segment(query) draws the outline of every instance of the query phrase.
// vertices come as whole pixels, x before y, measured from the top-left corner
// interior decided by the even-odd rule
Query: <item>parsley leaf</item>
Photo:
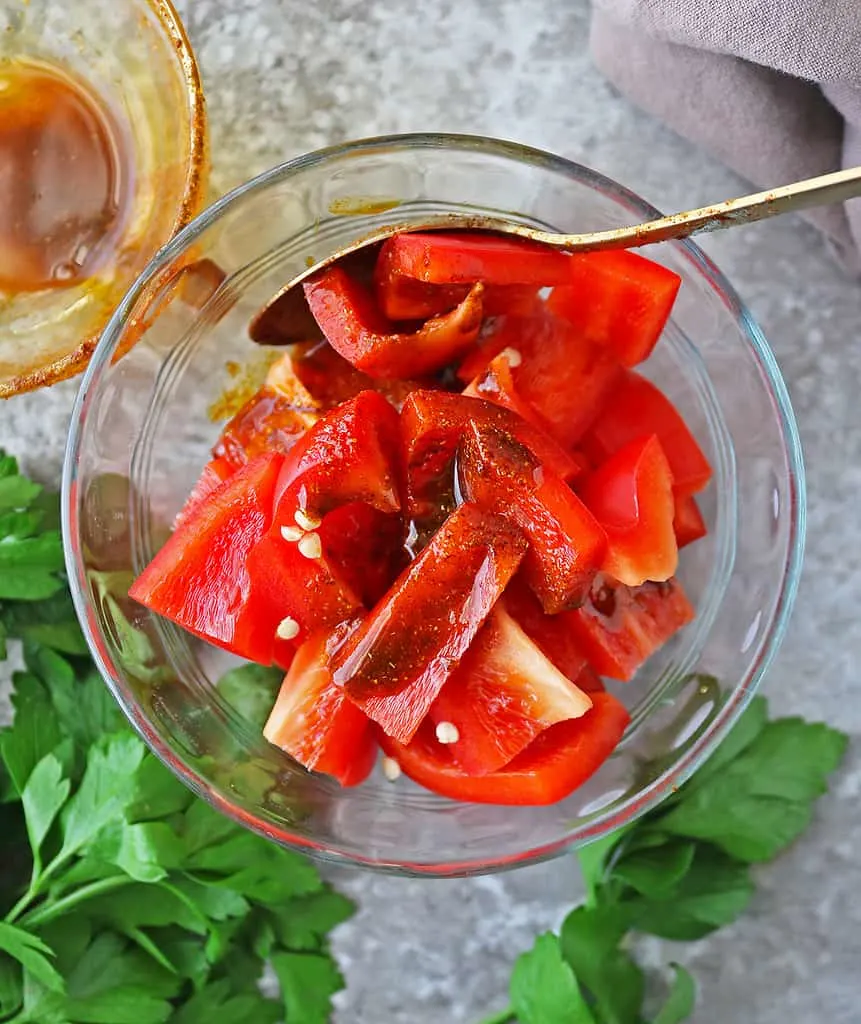
[[[140,763],[133,780],[134,790],[126,810],[126,818],[131,823],[169,818],[186,810],[194,799],[192,794],[156,757],[148,756]]]
[[[642,895],[660,897],[679,884],[690,869],[696,852],[696,847],[693,842],[677,841],[636,849],[630,853],[622,856],[613,867],[613,875],[638,891]]]
[[[64,586],[63,582],[48,572],[39,571],[35,572],[25,569],[4,570],[0,580],[0,600],[38,601],[52,597]]]
[[[618,948],[629,926],[627,909],[613,904],[592,907],[578,907],[567,916],[561,928],[560,943],[565,960],[572,968],[578,980],[593,996],[599,1021],[603,1024],[629,1024],[638,1020],[646,982],[643,972],[628,953]]]
[[[582,995],[573,971],[563,957],[557,937],[551,933],[545,933],[537,938],[532,949],[518,958],[513,969],[510,986],[510,997],[513,1010],[521,1024],[595,1024],[595,1019]]]
[[[26,511],[7,511],[0,514],[0,542],[10,539],[20,540],[33,536],[38,530],[44,518],[44,512],[38,509],[31,509]]]
[[[146,751],[137,738],[129,734],[111,735],[88,751],[86,769],[81,784],[69,801],[62,818],[63,843],[53,865],[64,862],[97,836],[104,827],[122,815],[123,809],[134,791],[133,777]],[[50,864],[46,872],[53,868]]]
[[[22,672],[13,674],[13,686],[12,702],[15,710],[14,725],[0,731],[0,752],[18,795],[22,793],[35,766],[48,754],[52,753],[61,742],[62,734],[47,691],[38,678],[32,674]]]
[[[181,842],[171,827],[166,822],[153,822],[131,823],[121,821],[111,823],[98,834],[95,840],[88,845],[88,856],[115,866],[137,881],[156,882],[167,876],[169,870],[179,867],[183,852]]]
[[[171,1019],[171,1024],[199,1024],[203,1021],[211,1020],[223,1024],[247,1024],[252,1021],[256,1024],[275,1024],[282,1019],[282,1011],[277,1003],[263,998],[258,991],[235,993],[227,979],[219,979],[194,994]]]
[[[699,767],[680,792],[688,793],[701,787],[714,777],[720,774],[724,768],[736,759],[761,733],[768,721],[768,706],[766,698],[759,696],[754,696],[729,733],[706,762]],[[669,797],[664,806],[668,806],[677,800],[678,796]]]
[[[56,651],[37,644],[24,643],[25,663],[30,671],[41,680],[50,694],[55,713],[62,731],[72,737],[83,753],[107,735],[113,734],[125,727],[125,720],[116,702],[98,673],[90,665],[82,672],[77,672],[73,662]]]
[[[7,1018],[15,1014],[22,1004],[23,996],[23,982],[22,973],[18,963],[10,957],[0,956],[0,1016]]]
[[[272,965],[280,984],[286,1019],[292,1024],[327,1024],[332,1012],[331,997],[344,986],[343,978],[330,957],[313,953],[278,952],[272,956]]]
[[[292,950],[319,950],[327,934],[338,925],[351,917],[356,907],[351,900],[327,886],[323,890],[293,900],[275,917],[274,926],[278,940],[285,947]]]
[[[70,594],[64,587],[52,597],[37,602],[18,604],[9,602],[0,609],[0,620],[7,632],[11,636],[73,655],[86,655],[88,650],[79,626]]]
[[[54,951],[37,937],[22,929],[0,921],[0,949],[21,963],[29,973],[52,992],[63,992],[65,986],[61,976],[51,964],[48,957],[54,957]]]
[[[30,774],[21,796],[29,839],[37,873],[41,865],[40,850],[43,842],[58,813],[67,800],[71,785],[68,779],[63,777],[63,767],[55,755],[51,753],[42,758]]]
[[[0,570],[4,573],[13,570],[42,570],[50,572],[59,572],[64,566],[62,543],[60,533],[51,531],[34,537],[19,538],[8,536],[0,540]]]
[[[34,499],[38,497],[42,491],[42,487],[22,476],[14,475],[0,476],[0,511],[26,509]]]
[[[847,737],[823,724],[809,724],[795,717],[768,723],[740,754],[708,782],[680,795],[679,802],[660,818],[659,827],[665,831],[714,843],[734,857],[751,862],[771,859],[801,834],[811,820],[813,801],[825,792],[827,777],[838,765],[846,749]]]
[[[716,849],[704,845],[698,848],[689,869],[678,884],[648,897],[635,894],[624,900],[623,904],[630,915],[631,924],[635,929],[668,939],[691,940],[700,938],[719,927],[735,920],[749,904],[754,888],[747,866],[739,863]]]
[[[597,890],[605,878],[606,866],[612,852],[632,826],[626,826],[580,848],[576,852],[587,893],[587,903],[593,904],[597,896]]]
[[[268,717],[274,703],[284,675],[283,671],[252,664],[238,667],[225,673],[218,681],[217,688],[226,701],[255,728],[262,729]]]
[[[691,974],[678,964],[672,964],[675,974],[673,985],[666,1001],[658,1014],[654,1019],[653,1024],[679,1024],[690,1016],[694,1010],[696,999],[696,986]]]

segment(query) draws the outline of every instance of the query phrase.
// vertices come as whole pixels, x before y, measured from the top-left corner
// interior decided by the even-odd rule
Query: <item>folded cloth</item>
[[[759,187],[767,188],[861,163],[861,0],[594,0],[591,40],[593,58],[601,71],[634,102],[704,148]],[[843,205],[818,208],[804,215],[826,235],[841,261],[854,273],[861,273],[861,199]]]

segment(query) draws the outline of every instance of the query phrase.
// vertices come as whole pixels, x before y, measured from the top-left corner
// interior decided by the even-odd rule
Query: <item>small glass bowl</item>
[[[714,467],[714,480],[701,497],[710,536],[684,551],[679,574],[698,611],[696,620],[642,667],[633,683],[609,685],[632,711],[632,723],[618,751],[581,789],[555,806],[518,808],[460,804],[428,794],[404,778],[389,784],[379,772],[357,789],[343,789],[325,777],[312,775],[273,747],[213,685],[231,660],[124,598],[129,582],[157,550],[205,461],[221,427],[208,414],[241,401],[259,384],[271,354],[247,339],[249,318],[294,274],[383,223],[417,223],[430,214],[453,212],[497,215],[562,231],[598,230],[654,217],[658,212],[616,182],[553,155],[482,137],[409,135],[357,142],[304,156],[264,174],[216,202],[157,255],[111,319],[81,387],[66,455],[63,498],[67,564],[77,607],[96,661],[113,693],[145,741],[191,788],[230,816],[274,840],[334,860],[409,874],[458,875],[491,871],[541,860],[603,835],[655,804],[702,762],[731,727],[756,688],[783,635],[798,580],[804,533],[804,479],[798,437],[786,390],[765,339],[725,278],[694,244],[683,242],[651,247],[647,254],[677,271],[684,280],[671,323],[644,371],[676,401]],[[119,362],[112,358],[140,334],[137,344]]]
[[[78,374],[87,364],[101,332],[122,297],[155,252],[198,213],[203,204],[207,173],[207,133],[203,93],[196,63],[182,23],[169,0],[91,0],[59,4],[52,0],[0,0],[0,60],[36,61],[70,71],[101,100],[116,123],[134,175],[125,228],[109,261],[90,278],[70,287],[14,294],[0,293],[0,399]]]

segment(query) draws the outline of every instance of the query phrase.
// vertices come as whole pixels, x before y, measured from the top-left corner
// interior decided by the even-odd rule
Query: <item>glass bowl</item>
[[[429,214],[477,211],[563,231],[603,229],[653,217],[658,212],[615,182],[559,157],[505,142],[468,136],[408,135],[357,142],[301,157],[260,176],[212,205],[154,258],[109,322],[78,395],[65,461],[63,500],[67,564],[79,615],[102,675],[140,735],[188,786],[235,819],[278,842],[330,859],[409,874],[454,875],[485,872],[537,861],[598,837],[647,809],[690,774],[727,732],[753,694],[784,633],[798,578],[804,534],[804,479],[799,443],[786,390],[765,339],[727,280],[696,246],[688,242],[662,244],[647,253],[680,273],[684,281],[670,325],[644,370],[676,401],[714,467],[714,480],[701,498],[710,536],[683,552],[680,576],[698,612],[696,620],[641,668],[633,683],[609,685],[632,711],[632,723],[617,753],[579,790],[556,806],[518,808],[460,804],[430,795],[404,778],[389,784],[379,770],[359,788],[343,789],[325,777],[310,774],[263,740],[259,730],[214,687],[231,659],[127,600],[128,583],[158,549],[221,430],[210,414],[235,407],[257,387],[273,354],[250,341],[246,329],[252,315],[301,269],[386,222],[415,223]],[[113,358],[135,339],[137,343],[120,361]]]
[[[11,61],[35,62],[69,72],[101,100],[117,131],[119,148],[126,152],[133,177],[122,234],[113,244],[110,258],[90,277],[68,287],[13,294],[0,291],[0,398],[33,389],[80,373],[85,366],[112,311],[155,252],[198,213],[203,203],[207,168],[207,134],[203,95],[196,62],[182,24],[169,0],[92,0],[62,4],[49,0],[0,0],[0,64]]]

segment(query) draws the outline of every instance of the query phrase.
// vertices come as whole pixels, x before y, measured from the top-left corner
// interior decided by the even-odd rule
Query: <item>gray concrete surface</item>
[[[506,137],[561,152],[625,182],[662,209],[679,208],[741,192],[744,183],[632,107],[603,82],[587,60],[587,0],[441,0],[421,5],[399,0],[187,0],[184,7],[210,96],[215,189],[222,190],[284,158],[346,138],[395,131],[431,129],[478,132]],[[861,732],[861,627],[857,613],[861,602],[861,344],[861,287],[833,265],[818,235],[792,218],[709,238],[705,246],[736,284],[765,329],[790,385],[805,448],[810,488],[809,545],[801,590],[787,641],[764,686],[775,711],[826,719],[858,737]],[[338,1024],[461,1024],[504,1004],[509,965],[537,932],[558,923],[579,892],[576,867],[570,858],[505,876],[448,882],[402,880],[340,871],[335,880],[360,902],[361,912],[335,939],[349,986],[339,999]],[[856,743],[831,795],[821,802],[812,831],[776,864],[761,870],[759,894],[745,919],[709,940],[680,947],[650,942],[642,951],[651,963],[678,957],[697,974],[702,987],[696,1023],[806,1024],[814,1018],[842,1024],[861,1020],[857,994],[861,947],[861,744]],[[46,480],[56,480],[75,384],[0,404],[0,442],[22,455],[27,470]]]

